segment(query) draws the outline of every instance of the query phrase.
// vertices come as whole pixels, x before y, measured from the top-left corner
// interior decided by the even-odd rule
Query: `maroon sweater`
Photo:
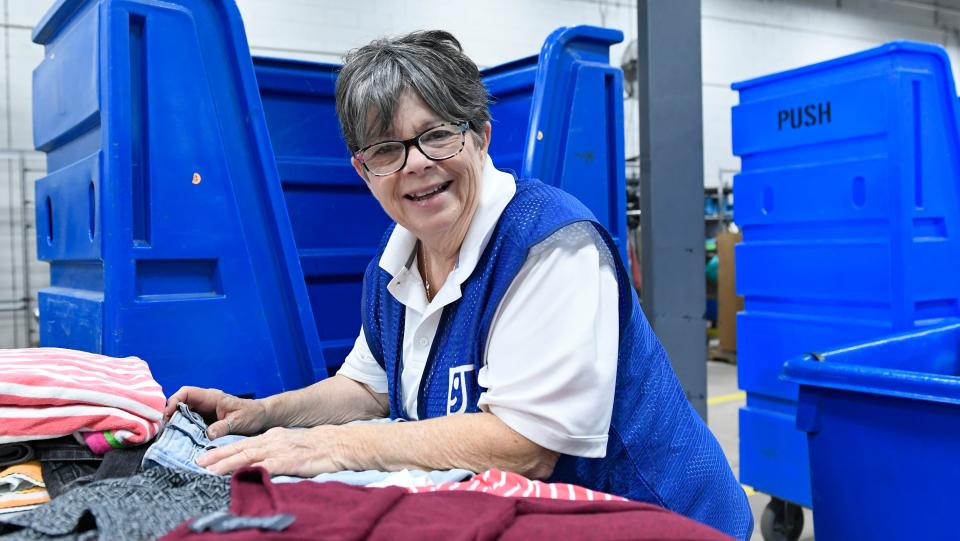
[[[296,519],[282,531],[243,529],[227,532],[195,532],[190,529],[191,520],[183,524],[162,539],[167,540],[205,540],[228,541],[275,539],[357,540],[368,539],[391,541],[431,539],[460,540],[596,539],[639,540],[725,540],[733,539],[716,530],[665,509],[647,503],[616,501],[575,502],[535,498],[509,498],[474,492],[435,492],[412,494],[399,487],[375,488],[356,487],[337,483],[317,483],[309,481],[274,485],[262,468],[244,468],[233,474],[230,510],[233,515],[245,517],[287,514]]]

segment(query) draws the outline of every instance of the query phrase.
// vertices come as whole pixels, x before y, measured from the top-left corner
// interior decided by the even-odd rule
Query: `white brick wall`
[[[23,156],[17,153],[0,153],[0,347],[23,347],[30,344],[30,330],[34,325],[29,316],[31,310],[27,307],[29,301],[25,292],[34,289],[25,283],[35,276],[25,274],[25,268],[38,276],[34,279],[45,279],[46,271],[39,262],[32,266],[24,265],[24,248],[29,249],[31,243],[26,237],[24,213],[32,208],[25,200],[21,174],[25,166]],[[35,260],[35,256],[28,253],[25,258]]]
[[[22,305],[23,299],[36,296],[36,285],[49,283],[47,265],[37,261],[33,244],[33,210],[31,205],[25,206],[25,199],[32,198],[32,188],[29,195],[21,190],[21,177],[30,160],[30,167],[42,170],[44,164],[33,150],[32,135],[31,86],[32,70],[42,57],[43,51],[30,41],[31,29],[47,9],[47,2],[27,0],[0,0],[2,15],[0,22],[0,347],[26,347],[36,340],[36,327],[32,321],[32,307],[9,311]],[[24,268],[23,259],[23,248],[28,248],[27,258],[35,263]],[[26,290],[26,281],[32,281],[29,295]],[[31,180],[36,178],[39,173],[33,172]]]
[[[947,46],[955,71],[960,70],[959,9],[947,7],[934,12],[931,0],[702,0],[704,151],[704,183],[713,186],[723,170],[738,170],[740,161],[731,154],[730,108],[738,100],[729,83],[858,51],[894,39],[913,39]],[[245,23],[252,54],[330,62],[336,62],[344,52],[377,37],[426,28],[442,28],[452,31],[479,65],[486,67],[536,53],[546,36],[559,25],[591,24],[623,29],[626,42],[613,48],[611,60],[618,65],[626,43],[636,37],[635,0],[487,0],[483,2],[455,2],[432,0],[236,0]],[[20,205],[10,180],[18,182],[19,172],[10,173],[10,151],[21,157],[32,148],[31,123],[31,72],[42,56],[41,48],[30,43],[31,28],[43,15],[53,0],[0,0],[0,223],[0,299],[10,291],[19,296],[23,269],[19,259],[8,255],[19,253],[18,239],[26,236],[29,247],[34,250],[32,225],[9,220],[8,205]],[[0,313],[0,348],[23,344],[24,335],[14,336],[12,321]],[[637,106],[626,104],[628,155],[636,153]],[[47,283],[46,264],[36,263],[29,268],[32,285]],[[939,4],[960,6],[956,0],[939,0]],[[42,174],[37,171],[26,172],[31,181]]]
[[[0,0],[0,4],[6,4],[5,11],[7,15],[5,24],[28,28],[32,28],[43,16],[54,2],[51,0]]]
[[[238,0],[238,4],[246,26],[249,41],[254,53],[272,56],[280,55],[334,62],[347,50],[360,46],[375,38],[421,29],[442,28],[451,31],[461,40],[467,53],[481,66],[489,66],[536,53],[546,36],[559,26],[589,24],[619,28],[631,36],[636,34],[635,1],[560,0],[500,0],[480,2],[451,2],[444,0],[367,0],[360,2],[293,0]],[[619,47],[614,53],[619,58]]]

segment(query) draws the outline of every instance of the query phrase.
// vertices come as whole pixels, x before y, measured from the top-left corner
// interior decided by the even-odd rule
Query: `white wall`
[[[537,52],[548,34],[560,26],[586,24],[619,28],[631,37],[636,35],[635,1],[630,0],[489,0],[482,2],[451,2],[447,0],[365,0],[361,2],[345,2],[337,0],[238,0],[253,54],[292,57],[310,60],[337,62],[342,54],[375,38],[393,35],[419,29],[442,28],[455,34],[473,60],[482,67],[498,64]],[[625,43],[613,49],[616,59]]]
[[[960,67],[960,0],[939,0],[940,8],[932,9],[933,0],[702,0],[704,150],[704,183],[714,185],[722,170],[739,170],[739,160],[731,154],[730,108],[738,99],[729,87],[732,82],[803,65],[860,50],[894,39],[912,39],[946,45],[956,68]],[[625,42],[612,49],[611,61],[618,65],[626,44],[636,37],[636,0],[487,0],[483,2],[455,2],[436,0],[238,0],[253,54],[331,62],[336,62],[343,53],[374,38],[424,28],[445,28],[460,38],[466,50],[482,68],[538,52],[545,37],[559,25],[590,24],[618,28],[626,34]],[[26,210],[27,221],[20,220],[22,201],[32,196],[32,189],[20,194],[20,176],[26,177],[29,184],[42,173],[42,163],[32,151],[31,120],[31,73],[42,57],[42,49],[30,42],[31,28],[42,16],[53,0],[0,0],[0,233],[0,300],[29,296],[23,291],[24,269],[19,256],[24,238],[28,248],[33,248],[32,205]],[[0,312],[0,347],[24,346],[28,340],[22,328],[23,313]],[[637,153],[637,108],[628,102],[625,123],[629,155]],[[47,281],[46,264],[33,264],[28,274],[34,289]]]
[[[48,283],[47,265],[36,261],[33,233],[32,181],[38,177],[43,168],[42,156],[32,150],[31,119],[31,71],[42,57],[43,51],[30,41],[31,28],[47,8],[46,1],[36,2],[29,0],[0,0],[0,123],[0,347],[25,347],[36,339],[36,327],[32,323],[32,314],[35,304],[36,288]],[[23,248],[28,250],[26,257],[32,264],[24,265]],[[24,184],[29,189],[21,189]]]

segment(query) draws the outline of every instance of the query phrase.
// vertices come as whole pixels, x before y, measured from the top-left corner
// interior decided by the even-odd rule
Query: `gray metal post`
[[[643,280],[642,303],[646,315],[666,348],[688,399],[706,421],[706,367],[703,190],[700,0],[638,0],[638,85],[640,117],[642,268]]]

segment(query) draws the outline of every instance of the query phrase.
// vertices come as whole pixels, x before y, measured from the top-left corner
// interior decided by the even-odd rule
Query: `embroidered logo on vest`
[[[449,368],[447,415],[461,413],[466,411],[468,403],[468,396],[466,376],[467,372],[474,371],[474,365],[469,364]]]

